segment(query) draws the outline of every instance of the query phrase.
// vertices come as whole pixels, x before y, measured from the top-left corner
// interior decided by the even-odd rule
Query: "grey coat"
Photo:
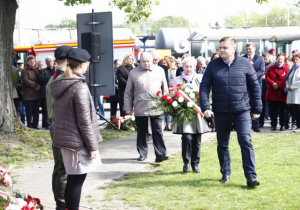
[[[290,72],[286,78],[286,87],[291,87],[293,91],[288,91],[287,100],[287,104],[300,104],[300,67],[299,67],[295,69],[292,68],[290,71],[295,71],[293,78],[292,79],[292,75]]]
[[[130,71],[129,77],[127,83],[124,96],[124,111],[134,111],[135,116],[151,116],[160,115],[164,113],[159,110],[151,111],[147,110],[151,107],[155,106],[157,102],[142,99],[139,95],[146,93],[156,94],[159,90],[164,94],[168,93],[168,89],[164,71],[161,67],[153,65],[150,70],[144,70],[139,66]]]

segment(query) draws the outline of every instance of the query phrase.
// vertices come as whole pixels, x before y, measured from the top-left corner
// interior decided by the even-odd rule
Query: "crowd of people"
[[[163,131],[171,131],[175,134],[181,134],[182,148],[183,172],[189,172],[191,167],[195,173],[200,173],[199,165],[200,159],[201,135],[206,132],[209,124],[211,131],[216,131],[218,144],[217,149],[222,177],[220,181],[227,184],[230,180],[231,169],[230,165],[229,142],[231,130],[236,131],[241,149],[244,173],[248,186],[257,186],[261,183],[256,179],[255,160],[254,150],[251,141],[251,131],[260,132],[260,128],[264,126],[266,118],[270,117],[272,131],[276,131],[279,117],[280,132],[290,128],[295,132],[300,132],[300,55],[296,49],[287,57],[283,52],[276,55],[273,48],[261,56],[256,53],[255,43],[246,43],[246,55],[238,56],[236,52],[236,40],[231,37],[224,37],[219,41],[220,50],[207,59],[201,56],[195,58],[187,54],[177,59],[169,54],[160,58],[157,52],[142,52],[139,61],[135,64],[135,57],[131,54],[127,54],[122,60],[117,58],[114,62],[115,86],[115,96],[110,96],[111,118],[118,116],[117,108],[119,104],[120,116],[131,115],[135,116],[137,128],[137,150],[139,154],[138,161],[143,161],[147,159],[148,149],[148,141],[152,139],[156,157],[155,162],[161,162],[168,159],[167,150],[163,136]],[[101,164],[97,143],[102,140],[98,127],[96,113],[93,100],[97,100],[91,96],[83,75],[88,69],[90,56],[87,51],[62,45],[55,50],[55,60],[51,57],[46,57],[45,62],[47,67],[43,68],[43,62],[37,64],[34,56],[27,56],[26,61],[27,65],[21,60],[17,61],[18,70],[14,71],[15,85],[17,94],[15,104],[21,120],[27,127],[38,129],[39,115],[39,110],[42,106],[42,127],[49,129],[53,144],[54,165],[52,185],[57,209],[78,209],[82,186],[87,173]],[[183,84],[184,82],[190,90],[199,92],[201,109],[206,120],[197,114],[192,122],[182,125],[172,124],[172,117],[167,113],[157,110],[149,110],[158,102],[140,99],[140,95],[144,93],[151,93],[155,94],[159,91],[163,94],[168,94],[170,84],[176,89],[178,84]],[[209,97],[212,93],[212,103]]]

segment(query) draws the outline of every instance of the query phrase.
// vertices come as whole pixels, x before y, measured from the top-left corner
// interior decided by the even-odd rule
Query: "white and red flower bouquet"
[[[122,130],[130,130],[134,131],[136,130],[135,117],[130,115],[125,115],[127,116],[122,116],[115,118],[112,119],[111,122],[114,125],[119,129]],[[106,127],[106,129],[113,129],[113,127],[108,123]]]
[[[38,198],[34,198],[29,195],[22,195],[18,192],[14,191],[12,188],[13,184],[12,180],[10,176],[12,168],[6,169],[4,166],[0,164],[0,210],[40,210],[44,209]]]
[[[172,123],[177,123],[177,125],[187,124],[193,120],[198,113],[202,118],[203,115],[199,106],[199,92],[191,91],[191,89],[187,88],[185,83],[177,85],[176,92],[173,86],[169,86],[169,94],[162,95],[161,91],[157,91],[156,95],[148,93],[146,94],[142,94],[141,97],[145,100],[153,100],[157,102],[155,106],[151,107],[150,110],[162,110],[163,112],[172,116]]]

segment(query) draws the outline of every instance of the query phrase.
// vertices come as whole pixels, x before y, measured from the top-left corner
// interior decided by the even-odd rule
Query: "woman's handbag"
[[[287,93],[287,88],[285,87],[282,88],[282,93],[283,95],[287,95],[288,91]],[[277,77],[278,81],[280,81],[280,79],[279,75],[275,73]]]

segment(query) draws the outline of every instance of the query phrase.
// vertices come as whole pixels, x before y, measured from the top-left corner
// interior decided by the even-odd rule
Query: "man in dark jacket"
[[[51,76],[53,76],[53,75],[55,71],[54,65],[54,61],[52,57],[51,56],[47,56],[45,59],[45,60],[47,67],[41,70],[40,69],[39,77],[39,81],[41,86],[42,98],[42,103],[41,101],[42,109],[42,127],[48,129],[50,125],[48,122],[47,104],[46,101],[46,86]]]
[[[246,44],[246,53],[243,57],[247,58],[250,62],[251,66],[252,65],[257,77],[260,89],[261,93],[262,91],[262,77],[264,76],[265,72],[265,65],[264,58],[255,53],[256,48],[254,43],[251,42]],[[259,125],[260,120],[259,118],[257,119],[252,121],[252,129],[256,132],[260,132],[260,123]]]
[[[212,113],[210,110],[209,97],[210,90],[212,87],[212,96],[213,100],[212,107],[214,114],[218,145],[217,149],[222,176],[221,182],[225,183],[229,182],[229,177],[231,173],[229,147],[229,140],[232,123],[237,133],[239,143],[241,148],[243,164],[244,174],[247,180],[247,185],[253,187],[261,184],[256,179],[254,150],[251,143],[251,120],[257,119],[260,115],[262,107],[260,90],[258,84],[257,77],[250,63],[247,59],[236,55],[236,40],[230,37],[224,37],[219,41],[220,45],[220,57],[211,61],[207,67],[200,85],[200,104],[205,117],[211,117]],[[252,105],[250,108],[250,100]]]

